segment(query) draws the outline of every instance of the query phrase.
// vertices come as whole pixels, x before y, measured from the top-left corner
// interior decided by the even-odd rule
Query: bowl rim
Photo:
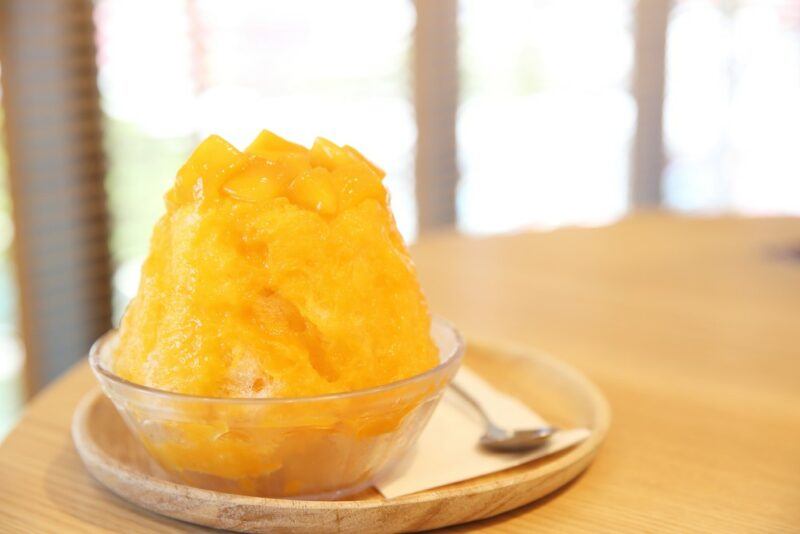
[[[160,389],[132,382],[117,375],[102,365],[100,361],[100,353],[105,344],[117,336],[118,330],[114,328],[105,333],[92,344],[88,356],[90,367],[99,381],[108,380],[126,389],[149,395],[185,402],[195,402],[267,405],[320,402],[369,396],[423,381],[428,378],[444,372],[451,367],[458,367],[466,348],[464,338],[451,322],[436,315],[431,315],[431,329],[434,325],[445,328],[453,337],[455,343],[452,349],[438,365],[422,373],[400,380],[376,386],[349,391],[309,396],[256,398],[248,397],[214,397],[189,394]]]

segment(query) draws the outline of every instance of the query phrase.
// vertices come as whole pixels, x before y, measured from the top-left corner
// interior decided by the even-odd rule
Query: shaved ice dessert
[[[146,449],[172,479],[193,486],[233,493],[276,497],[337,498],[366,488],[411,448],[458,367],[463,346],[457,333],[448,323],[430,316],[413,267],[390,210],[382,171],[353,148],[318,138],[309,150],[265,130],[242,152],[216,135],[203,140],[180,171],[166,197],[166,213],[155,226],[137,294],[123,317],[120,329],[101,338],[93,348],[89,359],[102,387]]]
[[[243,153],[216,135],[203,141],[180,170],[166,198],[167,211],[154,228],[149,255],[143,267],[139,290],[123,318],[113,364],[114,373],[132,382],[179,393],[218,397],[298,397],[364,389],[414,376],[438,364],[437,351],[431,339],[429,313],[406,248],[397,229],[381,179],[384,173],[353,148],[318,138],[309,150],[264,130]]]

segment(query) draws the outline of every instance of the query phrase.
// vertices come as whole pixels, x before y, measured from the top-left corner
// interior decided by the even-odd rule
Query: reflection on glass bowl
[[[465,347],[459,333],[446,321],[434,317],[431,334],[439,350],[440,364],[427,372],[398,382],[363,390],[311,397],[263,399],[237,399],[190,396],[151,388],[126,381],[111,372],[109,363],[117,338],[113,330],[97,341],[90,352],[91,366],[105,393],[111,399],[133,433],[165,471],[176,481],[198,487],[237,494],[312,499],[333,499],[355,493],[371,485],[372,481],[399,460],[412,447],[436,406],[444,389],[457,371]]]

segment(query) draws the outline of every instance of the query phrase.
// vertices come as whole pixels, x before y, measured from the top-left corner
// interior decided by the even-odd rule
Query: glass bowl
[[[108,365],[117,341],[117,331],[108,332],[93,345],[89,357],[92,370],[130,429],[160,466],[176,481],[197,487],[238,494],[309,499],[336,499],[361,491],[404,456],[414,444],[459,366],[464,348],[461,336],[448,322],[434,317],[431,328],[431,335],[439,350],[440,365],[420,375],[374,388],[319,396],[269,399],[201,397],[155,389],[130,382],[114,374]]]

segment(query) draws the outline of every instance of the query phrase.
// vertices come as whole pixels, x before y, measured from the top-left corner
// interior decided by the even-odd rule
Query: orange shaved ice
[[[310,150],[264,130],[243,153],[216,135],[202,142],[179,172],[166,198],[167,212],[154,227],[149,256],[142,269],[140,286],[123,319],[112,363],[113,371],[129,381],[174,392],[215,397],[295,397],[356,390],[393,382],[424,372],[438,363],[436,348],[430,336],[430,316],[406,247],[397,229],[382,182],[383,172],[355,149],[318,138]]]

